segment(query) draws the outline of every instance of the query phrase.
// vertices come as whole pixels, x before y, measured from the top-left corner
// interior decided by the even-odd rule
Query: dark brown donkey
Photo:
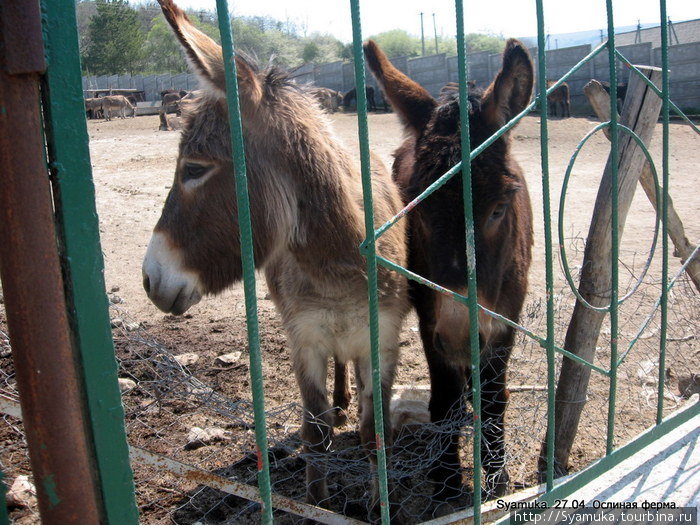
[[[499,139],[472,162],[472,190],[474,210],[476,268],[479,304],[517,322],[525,298],[533,239],[531,204],[525,180],[510,151],[510,139],[507,135]],[[422,87],[395,68],[374,42],[370,41],[364,46],[367,62],[391,104],[402,120],[409,136],[394,155],[393,176],[404,191],[404,201],[408,203],[461,159],[459,102],[457,92],[449,89],[438,102]],[[431,419],[436,423],[463,414],[462,400],[470,381],[469,311],[464,305],[413,281],[409,292],[419,317],[420,331],[431,376]],[[409,213],[409,269],[463,296],[467,294],[467,253],[461,177],[457,176]],[[514,330],[480,311],[481,381],[483,435],[482,454],[488,495],[501,495],[506,492],[509,480],[505,465],[504,430],[503,418],[508,396],[505,384],[507,363],[514,341]],[[533,66],[526,48],[516,40],[508,40],[503,57],[503,67],[491,85],[482,92],[472,90],[469,99],[471,147],[477,147],[529,103],[533,85]],[[460,494],[462,483],[457,434],[441,437],[443,452],[431,471],[437,500],[446,503]],[[442,505],[443,512],[451,505]]]
[[[570,90],[568,85],[565,81],[547,96],[549,115],[554,117],[558,116],[564,118],[570,118]],[[546,80],[547,88],[549,88],[557,82],[552,80]]]
[[[368,310],[366,264],[358,249],[364,235],[361,179],[358,168],[335,138],[314,98],[275,69],[258,72],[246,59],[236,56],[247,165],[256,266],[264,271],[270,292],[285,327],[305,412],[301,433],[307,451],[323,455],[331,444],[334,419],[326,387],[328,359],[333,357],[342,365],[353,360],[359,373],[360,437],[367,449],[375,451]],[[163,311],[181,315],[204,295],[218,293],[242,278],[242,269],[222,51],[215,42],[195,28],[183,12],[169,0],[161,0],[162,10],[206,88],[182,110],[184,123],[173,184],[143,261],[143,282],[149,298]],[[405,279],[390,271],[379,268],[379,314],[383,396],[387,442],[391,437],[389,403],[398,355],[398,341],[402,322],[410,306]],[[378,158],[372,163],[377,222],[385,221],[401,208],[400,192]],[[329,497],[323,458],[307,463],[307,502],[328,506]],[[407,261],[405,229],[400,228],[378,240],[377,251],[392,260]],[[377,457],[369,454],[374,469]]]

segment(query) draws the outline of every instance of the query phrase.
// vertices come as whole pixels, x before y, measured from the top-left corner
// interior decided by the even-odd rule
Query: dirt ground
[[[149,383],[159,382],[161,396],[178,391],[176,387],[163,386],[164,369],[148,365],[148,359],[163,360],[150,342],[175,355],[195,352],[200,360],[186,368],[194,377],[230,402],[244,407],[250,398],[242,285],[205,299],[180,318],[162,314],[150,303],[142,288],[141,262],[173,177],[180,132],[159,132],[156,115],[132,119],[88,122],[107,289],[116,308],[112,315],[141,326],[132,332],[117,323],[114,340],[123,366],[120,376],[136,379],[138,387],[124,395],[130,443],[224,474],[250,479],[252,468],[241,451],[252,445],[251,428],[226,418],[231,414],[211,399],[205,404],[182,396],[151,411]],[[546,426],[546,356],[540,345],[522,336],[509,366],[509,385],[513,391],[507,415],[509,466],[514,489],[534,484],[537,454]],[[291,436],[298,425],[298,409],[285,407],[299,399],[282,328],[259,275],[258,292],[266,409],[280,408],[268,421],[273,445],[287,446],[282,474],[273,473],[276,490],[291,497],[301,496],[303,462],[292,452],[299,447]],[[137,465],[137,487],[143,523],[239,523],[254,519],[256,507]],[[621,369],[616,416],[616,444],[622,444],[653,423],[656,399],[654,379],[659,325],[657,314]],[[544,338],[545,334],[545,260],[538,116],[530,116],[512,132],[515,156],[525,171],[533,201],[536,240],[529,295],[522,324]],[[557,233],[557,216],[564,172],[577,144],[598,122],[580,117],[549,122],[549,157],[555,281],[556,343],[562,344],[575,299],[563,277]],[[577,160],[567,192],[563,243],[574,271],[580,263],[599,181],[608,155],[608,141],[599,133],[586,144]],[[686,125],[671,123],[670,192],[691,243],[700,241],[700,224],[697,220],[700,153],[700,138]],[[697,292],[683,278],[672,294],[668,366],[672,388],[678,390],[677,379],[699,371],[700,306]],[[628,290],[643,268],[653,233],[654,212],[642,191],[638,191],[628,218],[621,249],[621,290]],[[594,373],[581,428],[585,428],[571,453],[571,468],[579,469],[604,453],[608,384]],[[639,291],[620,308],[621,342],[629,342],[652,310],[660,288],[660,249]],[[412,313],[404,326],[396,385],[429,385],[428,374],[419,340],[416,317]],[[403,138],[396,115],[379,113],[369,115],[371,146],[389,166],[392,152]],[[229,436],[221,442],[189,450],[185,448],[190,427],[224,426]],[[19,457],[11,430],[3,430],[2,467],[9,479],[27,468],[16,465]],[[356,115],[339,113],[330,117],[337,133],[346,144],[356,144]],[[357,444],[354,410],[349,423],[340,433],[335,449]],[[609,325],[605,321],[596,363],[609,366]],[[659,125],[650,149],[661,171],[661,129]],[[214,362],[217,356],[241,350],[240,361],[232,366]],[[37,515],[20,509],[13,514],[18,523],[31,523]],[[334,509],[363,518],[352,502],[339,504]],[[416,522],[431,516],[417,510],[409,521]],[[671,410],[682,400],[669,395],[666,409]],[[671,277],[679,267],[678,259],[671,258]],[[6,372],[12,368],[6,355],[0,362]],[[331,487],[344,486],[340,477]],[[362,491],[347,500],[362,499]],[[416,443],[403,440],[408,449]]]

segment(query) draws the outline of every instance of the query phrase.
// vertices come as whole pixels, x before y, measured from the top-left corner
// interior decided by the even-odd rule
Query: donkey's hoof
[[[502,497],[509,493],[510,478],[507,470],[503,469],[492,475],[487,475],[486,483],[486,487],[482,492],[482,497],[484,500],[488,500]]]
[[[346,410],[341,408],[336,407],[334,410],[334,414],[333,427],[339,427],[344,426],[347,422],[348,418]]]

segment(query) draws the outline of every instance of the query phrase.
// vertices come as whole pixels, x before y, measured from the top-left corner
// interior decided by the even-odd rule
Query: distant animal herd
[[[132,97],[130,98],[123,95],[109,95],[104,97],[86,98],[85,101],[86,118],[91,119],[96,119],[103,118],[108,121],[114,116],[118,116],[125,119],[127,116],[136,117],[136,100]]]
[[[86,119],[102,119],[109,121],[115,116],[123,118],[136,116],[137,102],[134,96],[116,95],[85,98]],[[310,85],[305,86],[324,112],[333,114],[339,111],[349,111],[355,109],[357,104],[357,93],[355,87],[345,93],[328,88]],[[172,89],[161,90],[160,123],[160,130],[180,129],[178,119],[167,118],[166,114],[174,113],[179,117],[181,113],[181,104],[194,96],[192,91]],[[567,118],[571,116],[570,90],[567,83],[563,82],[547,95],[549,117]],[[366,86],[367,110],[371,112],[381,109],[385,112],[392,111],[384,96],[380,98],[381,105],[378,106],[374,87]],[[626,94],[627,84],[617,84],[618,105],[622,106]],[[440,90],[440,95],[451,92],[458,93],[459,85],[455,82],[449,82]],[[475,81],[469,80],[467,89],[472,90],[477,88]],[[609,93],[611,83],[602,81],[603,88]],[[547,80],[548,89],[555,84],[555,80]]]

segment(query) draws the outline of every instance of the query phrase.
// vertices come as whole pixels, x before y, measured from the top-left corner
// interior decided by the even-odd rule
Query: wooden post
[[[599,189],[586,244],[579,288],[580,295],[593,306],[602,307],[609,304],[611,293],[611,256],[612,180],[611,157],[609,157]],[[569,456],[586,398],[591,368],[564,357],[555,396],[554,469],[556,477],[566,474]],[[632,129],[644,143],[649,143],[660,113],[661,101],[638,75],[631,77],[620,123]],[[619,234],[621,239],[627,215],[646,159],[642,151],[628,134],[619,133],[618,200]],[[590,309],[577,300],[565,339],[564,348],[589,362],[593,362],[596,345],[605,312]],[[641,66],[641,71],[658,87],[661,82],[661,69]],[[540,473],[546,472],[547,442],[542,447],[539,465]]]
[[[683,264],[691,256],[696,247],[691,244],[685,234],[684,227],[674,207],[670,195],[668,201],[668,217],[667,226],[669,237],[674,245],[674,256],[679,257]],[[597,115],[603,121],[610,120],[610,100],[609,95],[603,88],[599,81],[591,80],[584,88],[584,92]],[[655,184],[649,163],[645,162],[640,178],[640,183],[654,208],[658,210],[656,201]],[[686,272],[695,285],[696,289],[700,292],[700,260],[696,257],[686,266]],[[610,135],[609,128],[605,128],[604,133],[609,139]]]

